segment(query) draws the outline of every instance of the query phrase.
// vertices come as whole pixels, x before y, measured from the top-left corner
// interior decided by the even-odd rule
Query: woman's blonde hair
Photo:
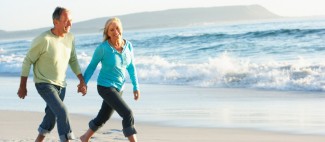
[[[122,24],[120,19],[116,17],[114,17],[109,19],[108,19],[105,25],[105,27],[103,33],[103,41],[105,41],[109,39],[110,38],[107,34],[107,33],[109,29],[109,27],[112,22],[116,22],[120,25],[121,29],[120,28],[121,32],[121,35],[123,33],[123,29]]]

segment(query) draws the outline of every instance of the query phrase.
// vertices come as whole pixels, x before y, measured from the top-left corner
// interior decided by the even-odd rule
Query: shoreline
[[[227,142],[270,142],[304,142],[308,141],[317,142],[321,142],[325,141],[325,136],[315,135],[309,135],[305,134],[301,135],[284,133],[263,131],[246,129],[226,128],[200,128],[190,127],[168,126],[163,126],[158,124],[139,122],[135,123],[138,132],[137,136],[139,141],[144,142],[178,142],[182,141],[193,142],[199,141],[210,142],[220,141]],[[1,132],[0,141],[13,142],[19,141],[32,142],[37,134],[37,129],[44,113],[27,111],[16,111],[0,110],[1,115],[0,120],[1,127],[0,134]],[[103,142],[107,141],[122,142],[126,142],[127,140],[122,133],[121,119],[111,119],[97,132],[91,140],[92,142],[98,141]],[[72,113],[74,114],[70,114],[71,126],[77,139],[72,141],[79,141],[79,136],[83,134],[88,128],[88,121],[93,117],[85,115]],[[46,141],[57,141],[58,139],[56,127],[46,139]]]
[[[169,142],[192,141],[216,141],[235,142],[246,140],[250,142],[261,142],[260,137],[268,137],[274,141],[280,142],[289,139],[287,142],[295,142],[299,140],[316,142],[321,141],[325,141],[325,119],[324,101],[325,99],[324,92],[303,92],[273,91],[249,89],[227,88],[204,88],[184,86],[143,84],[141,86],[141,98],[137,101],[133,100],[131,85],[127,83],[123,96],[125,100],[132,109],[135,115],[136,127],[139,133],[139,141],[158,142],[168,141]],[[13,142],[22,141],[33,141],[37,133],[38,126],[44,114],[45,103],[38,94],[36,90],[32,79],[28,79],[28,96],[23,100],[18,98],[16,94],[19,78],[17,77],[2,77],[0,84],[3,92],[0,96],[0,127],[4,129],[1,132],[0,141]],[[96,88],[96,82],[92,81],[88,83],[89,91],[86,96],[82,96],[76,92],[76,87],[79,81],[68,79],[68,84],[65,101],[70,115],[72,128],[77,138],[88,129],[88,123],[97,113],[100,107],[102,100],[98,94]],[[127,141],[124,137],[121,131],[121,119],[115,112],[112,118],[95,137],[92,141]],[[56,127],[49,137],[49,141],[57,141]]]

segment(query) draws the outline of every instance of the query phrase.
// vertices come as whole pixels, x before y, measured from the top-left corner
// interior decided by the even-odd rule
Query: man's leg
[[[36,86],[37,89],[42,98],[44,99],[48,107],[53,113],[56,117],[57,118],[57,122],[58,130],[61,141],[66,141],[71,139],[75,139],[71,129],[69,121],[68,114],[67,110],[63,102],[65,95],[65,88],[62,88],[51,84],[45,83],[37,83]],[[44,130],[50,130],[50,128],[42,128],[43,124],[50,120],[45,119],[40,126],[39,132],[42,134],[42,130],[41,132],[40,130],[46,129]]]
[[[45,138],[45,136],[41,134],[38,134],[37,138],[36,138],[35,142],[43,142]]]

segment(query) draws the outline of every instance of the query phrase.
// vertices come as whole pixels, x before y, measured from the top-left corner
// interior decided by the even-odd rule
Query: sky
[[[61,6],[70,9],[73,18],[73,22],[78,22],[103,17],[116,16],[139,12],[145,12],[156,11],[179,8],[206,7],[228,6],[237,5],[250,5],[257,4],[262,6],[274,13],[281,16],[299,17],[302,16],[318,16],[325,15],[325,0],[0,0],[0,30],[11,31],[26,30],[53,26],[51,16],[56,6]]]

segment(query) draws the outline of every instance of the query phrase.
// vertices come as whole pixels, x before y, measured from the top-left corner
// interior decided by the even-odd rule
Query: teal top
[[[101,62],[102,68],[101,66],[100,72],[97,79],[97,84],[106,87],[114,87],[118,89],[119,91],[123,90],[123,87],[125,82],[126,74],[126,70],[128,71],[131,81],[133,85],[133,90],[139,90],[138,86],[138,82],[136,70],[134,62],[133,46],[132,45],[129,41],[125,40],[126,41],[122,51],[121,54],[106,41],[102,42],[95,50],[90,63],[85,71],[84,76],[85,81],[87,84],[96,69],[99,62]]]
[[[36,83],[48,83],[64,87],[66,86],[66,72],[69,65],[74,73],[77,75],[81,73],[81,70],[77,58],[74,41],[74,37],[71,33],[67,33],[64,37],[60,37],[55,35],[49,30],[36,37],[32,42],[32,45],[23,61],[22,68],[21,76],[27,77],[30,71],[31,65],[33,65],[34,81]]]

